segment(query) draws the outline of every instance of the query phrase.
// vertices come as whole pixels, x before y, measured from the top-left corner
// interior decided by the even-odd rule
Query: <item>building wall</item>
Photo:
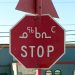
[[[63,65],[59,64],[54,65],[51,69],[47,69],[50,70],[51,70],[53,74],[54,75],[56,70],[60,70],[61,72],[62,73],[58,75],[74,75],[75,65],[73,64],[61,64]],[[47,68],[46,70],[42,70],[42,75],[46,75]]]
[[[66,52],[64,56],[50,69],[48,70],[52,71],[52,74],[55,75],[55,71],[58,70],[60,70],[61,74],[58,75],[75,75],[75,48],[66,48],[65,52]],[[47,70],[42,70],[42,74],[45,75],[46,75]]]
[[[11,66],[9,65],[7,66],[0,66],[0,75],[11,75]]]
[[[9,53],[9,48],[0,48],[0,75],[11,75],[11,63],[13,62],[13,58]]]
[[[9,47],[5,47],[7,48],[0,48],[0,73],[7,73],[7,75],[35,75],[35,73],[36,75],[35,70],[32,69],[28,70],[30,69],[26,69],[21,65],[17,63],[19,62],[15,61],[17,60],[13,58],[9,53]],[[42,75],[46,75],[46,72],[49,70],[52,72],[52,75],[75,75],[75,47],[69,47],[67,48],[66,48],[65,52],[66,50],[66,52],[64,56],[50,69],[49,69],[42,70]],[[60,72],[60,74],[55,74],[55,73],[58,69]],[[15,72],[15,68],[16,70],[18,72]],[[12,65],[15,64],[16,63],[16,65]],[[51,75],[50,73],[49,75]]]
[[[5,66],[3,65],[8,65],[12,63],[13,62],[13,58],[9,53],[9,48],[3,48],[1,49],[0,50],[0,65],[3,66],[1,65]]]

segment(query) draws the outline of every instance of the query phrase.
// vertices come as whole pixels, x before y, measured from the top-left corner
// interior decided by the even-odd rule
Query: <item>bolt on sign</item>
[[[11,42],[10,47],[11,51],[10,51],[12,55],[16,57],[16,59],[26,67],[29,68],[48,68],[52,67],[52,65],[56,63],[59,58],[64,54],[64,30],[60,27],[58,23],[55,22],[52,18],[47,15],[43,16],[27,16],[25,17],[11,29],[10,34],[11,38]]]

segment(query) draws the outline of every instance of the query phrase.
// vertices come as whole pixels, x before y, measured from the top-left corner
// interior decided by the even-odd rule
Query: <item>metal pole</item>
[[[42,75],[42,70],[41,69],[37,69],[36,71],[36,75]]]

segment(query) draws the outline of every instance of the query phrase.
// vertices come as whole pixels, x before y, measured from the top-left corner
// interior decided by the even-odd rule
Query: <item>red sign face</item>
[[[11,42],[10,47],[11,51],[10,51],[12,55],[16,57],[16,59],[26,67],[29,68],[49,68],[54,64],[55,64],[58,59],[64,54],[64,31],[51,17],[47,16],[27,16],[23,18],[15,27],[11,29]]]

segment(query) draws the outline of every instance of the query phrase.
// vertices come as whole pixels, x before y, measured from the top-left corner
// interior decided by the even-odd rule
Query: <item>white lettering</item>
[[[28,38],[28,34],[25,32],[23,32],[22,36],[19,36],[19,38]]]
[[[52,26],[51,31],[53,33],[57,32],[55,30],[56,26]]]
[[[21,49],[23,52],[22,54],[21,52],[21,57],[25,58],[26,56],[27,58],[27,52],[28,51],[24,50],[28,48],[26,46],[22,46]]]
[[[48,33],[44,32],[41,33],[37,31],[37,27],[35,27],[35,37],[38,38],[51,38],[51,36],[47,36],[47,34]]]
[[[34,54],[34,50],[35,46],[29,46],[31,50],[31,56],[33,59]]]
[[[39,58],[43,57],[44,53],[44,49],[43,46],[38,46],[37,51],[37,55]]]
[[[54,46],[50,45],[48,46],[47,47],[47,51],[48,49],[47,53],[47,57],[50,57],[50,53],[54,51]]]
[[[37,52],[37,57],[40,58],[42,58],[45,54],[45,52],[47,56],[45,57],[50,57],[50,55],[54,50],[54,46],[50,45],[47,46],[45,50],[44,46],[41,45],[37,46],[23,46],[25,45],[21,46],[21,52],[22,50],[21,57],[26,58],[28,56],[28,52],[30,56],[32,59]],[[34,51],[35,49],[36,53]],[[29,52],[26,51],[31,51]],[[28,49],[30,50],[27,50]]]

